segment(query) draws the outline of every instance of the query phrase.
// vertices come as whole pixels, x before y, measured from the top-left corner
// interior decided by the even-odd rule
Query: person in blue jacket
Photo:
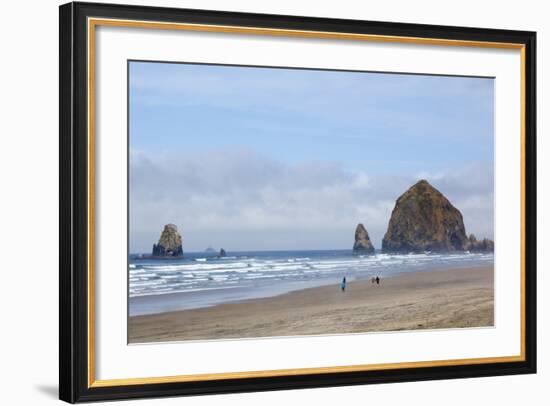
[[[342,281],[340,285],[342,292],[345,292],[346,286],[346,277],[343,277]]]

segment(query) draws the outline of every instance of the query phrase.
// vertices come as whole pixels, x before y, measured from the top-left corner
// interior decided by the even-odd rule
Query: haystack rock
[[[226,257],[226,255],[227,255],[225,250],[222,248],[221,248],[218,256],[221,257]]]
[[[403,194],[397,200],[390,219],[387,231],[382,242],[382,252],[389,252],[458,251],[464,250],[467,245],[467,239],[461,212],[451,204],[447,198],[425,180],[420,180]]]
[[[152,256],[157,257],[179,257],[183,256],[182,245],[182,238],[177,229],[177,225],[172,224],[165,225],[161,235],[158,243],[153,245]]]
[[[355,240],[354,244],[353,249],[354,254],[374,254],[375,250],[370,240],[369,235],[366,229],[363,224],[359,223],[356,228],[355,235]]]

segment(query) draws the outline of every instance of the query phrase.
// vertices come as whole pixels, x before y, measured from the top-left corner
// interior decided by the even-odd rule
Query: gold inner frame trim
[[[88,294],[88,388],[200,381],[305,375],[387,370],[402,368],[418,368],[501,363],[526,361],[525,337],[526,332],[525,319],[525,133],[526,129],[525,116],[525,45],[516,43],[460,40],[350,33],[265,28],[253,27],[160,22],[101,18],[89,18],[87,30],[88,58],[87,64],[88,96],[88,266],[87,274]],[[287,369],[200,374],[100,380],[95,380],[95,323],[94,310],[95,292],[94,263],[95,253],[94,249],[95,233],[94,222],[95,162],[95,29],[98,26],[122,27],[240,34],[323,39],[330,39],[443,46],[475,47],[520,50],[520,81],[521,94],[520,109],[520,153],[521,229],[520,310],[520,355],[510,356],[390,363]]]

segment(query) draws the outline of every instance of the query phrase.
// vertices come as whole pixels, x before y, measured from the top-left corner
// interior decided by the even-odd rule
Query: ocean
[[[450,254],[446,253],[392,254],[377,252],[373,255],[353,255],[352,250],[299,251],[275,251],[229,252],[226,257],[220,258],[216,253],[188,252],[182,259],[141,259],[131,254],[129,261],[129,312],[131,316],[205,307],[227,302],[273,296],[299,289],[334,284],[336,288],[344,276],[348,282],[358,279],[369,279],[375,275],[383,279],[403,273],[424,270],[441,270],[484,265],[493,265],[494,259],[493,253],[467,253]]]

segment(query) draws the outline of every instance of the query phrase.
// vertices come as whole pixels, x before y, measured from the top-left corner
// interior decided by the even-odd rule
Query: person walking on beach
[[[379,285],[380,283],[380,279],[377,275],[376,277],[376,284]]]
[[[342,292],[345,292],[346,286],[346,277],[343,277],[342,281],[340,285]]]

